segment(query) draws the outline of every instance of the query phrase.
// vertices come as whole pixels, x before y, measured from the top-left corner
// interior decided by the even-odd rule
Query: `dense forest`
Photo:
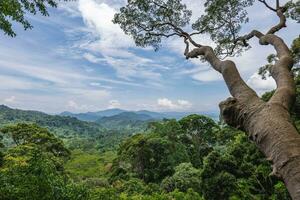
[[[5,200],[76,199],[84,200],[145,199],[169,200],[174,199],[216,200],[223,199],[259,199],[280,200],[291,199],[282,181],[272,174],[271,163],[264,158],[255,145],[248,138],[245,133],[205,116],[193,114],[179,120],[171,119],[166,119],[147,122],[147,126],[139,131],[135,128],[130,131],[127,126],[123,126],[124,130],[119,126],[118,130],[111,130],[103,128],[97,123],[99,129],[91,134],[88,128],[80,134],[81,128],[77,128],[78,132],[72,131],[75,127],[95,127],[96,123],[91,122],[87,123],[71,117],[51,116],[37,112],[17,110],[2,106],[1,114],[3,123],[1,127],[0,190],[0,198]],[[295,125],[299,128],[300,121],[299,104],[297,101],[293,110],[293,118]],[[273,92],[269,92],[263,95],[262,99],[266,101],[271,97]],[[56,119],[60,120],[60,129],[56,129]],[[296,98],[300,99],[299,89]],[[115,122],[119,124],[118,115]],[[62,133],[73,133],[66,136]],[[296,79],[297,86],[299,81]]]
[[[271,170],[270,164],[249,140],[244,133],[214,121],[208,117],[197,115],[191,115],[178,120],[166,120],[150,123],[146,132],[137,133],[132,136],[124,135],[123,140],[116,149],[109,146],[99,149],[95,143],[107,140],[122,140],[111,137],[94,139],[90,138],[62,138],[35,124],[29,124],[19,123],[1,127],[1,138],[5,138],[2,143],[0,175],[0,198],[6,200],[29,199],[97,199],[101,200],[118,199],[235,199],[290,199],[283,183],[274,176],[270,176]],[[298,117],[294,115],[297,124]]]

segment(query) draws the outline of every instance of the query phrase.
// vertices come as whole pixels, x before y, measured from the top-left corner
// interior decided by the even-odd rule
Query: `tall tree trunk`
[[[276,32],[285,27],[286,19],[284,12],[287,10],[277,4],[277,9],[275,10],[280,20],[278,24],[270,29],[265,35],[259,31],[255,30],[242,37],[238,38],[236,42],[241,41],[244,43],[254,37],[258,38],[261,45],[272,45],[277,54],[278,60],[270,68],[270,74],[275,79],[277,87],[271,99],[267,102],[263,102],[252,88],[249,87],[241,77],[234,62],[229,60],[221,60],[210,46],[204,46],[193,41],[190,35],[185,33],[185,40],[186,48],[184,54],[187,59],[192,58],[197,58],[200,56],[210,63],[213,69],[221,73],[232,96],[225,101],[220,103],[221,113],[225,122],[230,125],[243,130],[247,132],[250,138],[255,142],[259,149],[263,152],[267,159],[273,163],[273,174],[283,179],[288,190],[291,196],[294,200],[300,200],[300,136],[293,124],[289,112],[295,100],[295,86],[293,76],[291,70],[293,66],[293,59],[290,51],[283,39],[275,35]],[[189,42],[195,46],[194,50],[189,51]]]
[[[267,159],[273,163],[273,170],[272,174],[283,179],[288,190],[291,196],[294,200],[300,200],[300,135],[292,123],[289,112],[282,105],[274,103],[266,103],[259,99],[255,98],[243,102],[239,102],[236,98],[230,98],[220,104],[221,113],[226,123],[241,129],[247,132],[250,139],[254,141],[258,148],[263,152]]]

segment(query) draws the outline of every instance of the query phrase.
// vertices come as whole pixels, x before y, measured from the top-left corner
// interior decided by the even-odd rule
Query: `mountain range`
[[[208,116],[216,120],[218,120],[219,117],[217,113],[211,112],[204,113],[200,112],[156,112],[145,110],[135,111],[131,111],[120,109],[109,109],[105,110],[94,112],[79,113],[63,112],[59,115],[63,116],[67,116],[74,117],[80,120],[85,121],[95,122],[99,122],[104,121],[100,119],[104,118],[106,122],[108,118],[109,120],[110,118],[109,117],[117,116],[113,118],[126,118],[127,115],[129,118],[134,117],[136,121],[137,120],[145,121],[151,119],[157,120],[166,119],[180,119],[185,116],[192,114],[200,114]]]
[[[98,135],[109,130],[113,130],[131,132],[137,132],[146,129],[149,122],[172,118],[179,119],[193,113],[183,112],[154,112],[145,110],[135,111],[130,111],[119,109],[111,109],[94,112],[81,113],[77,114],[69,112],[64,112],[58,115],[52,115],[37,111],[14,109],[4,105],[0,105],[0,126],[21,122],[30,123],[35,123],[41,126],[46,127],[60,136],[67,137],[77,135],[89,136]],[[213,113],[200,113],[210,117],[216,120],[218,119],[218,115]],[[198,112],[193,114],[199,114]]]

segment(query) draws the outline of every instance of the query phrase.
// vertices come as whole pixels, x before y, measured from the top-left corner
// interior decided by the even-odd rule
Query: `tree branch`
[[[265,0],[257,0],[262,3],[269,9],[275,12],[276,12],[276,9],[272,8],[270,5],[269,6]]]
[[[280,4],[279,0],[276,0],[276,9],[278,10],[280,8]]]
[[[176,36],[174,35],[181,36],[177,33],[166,34],[158,33],[149,33],[149,35],[154,36],[162,36],[168,38],[172,36]]]
[[[277,15],[280,19],[280,20],[279,24],[278,24],[270,29],[267,33],[268,34],[273,34],[280,30],[281,30],[281,29],[286,27],[286,18],[284,14],[285,8],[279,8],[277,11]]]
[[[252,98],[258,98],[258,97],[254,90],[251,89],[244,81],[241,77],[238,71],[234,62],[229,60],[221,61],[216,55],[212,47],[208,46],[203,46],[199,44],[196,43],[198,47],[190,51],[189,50],[189,45],[188,41],[193,41],[188,34],[187,36],[186,34],[184,41],[186,45],[186,48],[184,54],[185,55],[187,59],[192,58],[198,58],[199,56],[203,56],[206,61],[208,61],[215,70],[222,74],[228,88],[232,96],[241,101],[246,101]]]
[[[287,110],[293,105],[295,96],[295,85],[292,73],[291,74],[291,69],[293,66],[294,62],[289,49],[283,40],[279,37],[273,34],[268,34],[260,38],[260,43],[264,45],[271,44],[275,49],[277,53],[278,59],[275,63],[270,69],[271,76],[275,79],[277,85],[277,89],[272,97],[269,102],[271,103],[275,103],[283,105]]]

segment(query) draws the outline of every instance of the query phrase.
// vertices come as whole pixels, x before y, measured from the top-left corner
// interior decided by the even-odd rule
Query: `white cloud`
[[[111,100],[110,99],[108,108],[111,109],[116,108],[120,108],[121,104],[118,100]]]
[[[181,106],[185,108],[189,108],[193,105],[188,101],[184,100],[178,100],[177,102],[179,106]]]
[[[80,105],[76,102],[73,100],[71,100],[67,102],[67,106],[65,106],[69,109],[67,110],[76,111],[74,112],[79,111],[86,111],[91,108],[93,108],[93,106],[85,105],[86,104]]]
[[[196,80],[205,82],[214,81],[222,80],[222,78],[221,74],[216,71],[212,69],[210,69],[206,71],[200,71],[192,75],[192,78]]]
[[[259,74],[255,73],[248,79],[247,84],[255,90],[261,95],[262,94],[268,91],[270,91],[276,88],[276,84],[274,79],[271,77],[267,76],[266,79],[267,80],[263,80]]]
[[[106,60],[106,59],[101,58],[97,57],[94,55],[90,53],[84,53],[83,56],[85,59],[92,63],[99,63],[107,61]]]
[[[113,23],[112,20],[118,8],[126,2],[124,1],[112,1],[80,0],[78,4],[78,9],[88,29],[92,36],[86,40],[78,41],[78,44],[74,45],[74,48],[78,48],[90,52],[84,54],[83,57],[87,60],[93,63],[105,62],[109,65],[114,68],[118,77],[128,80],[132,78],[141,78],[159,81],[161,74],[153,68],[148,67],[156,63],[152,60],[135,54],[133,50],[138,49],[131,38],[131,37],[125,34],[118,25]],[[98,58],[93,54],[100,54],[103,58]]]
[[[175,102],[172,101],[166,98],[160,98],[157,100],[157,104],[160,108],[164,109],[175,110],[182,110],[187,109],[192,107],[192,105],[189,101],[185,100],[178,100]]]
[[[15,102],[16,98],[15,96],[10,96],[12,97],[9,97],[5,99],[4,98],[4,102],[9,103],[11,103]]]
[[[67,107],[72,108],[78,109],[77,108],[79,107],[77,103],[75,101],[71,100],[67,102]]]

